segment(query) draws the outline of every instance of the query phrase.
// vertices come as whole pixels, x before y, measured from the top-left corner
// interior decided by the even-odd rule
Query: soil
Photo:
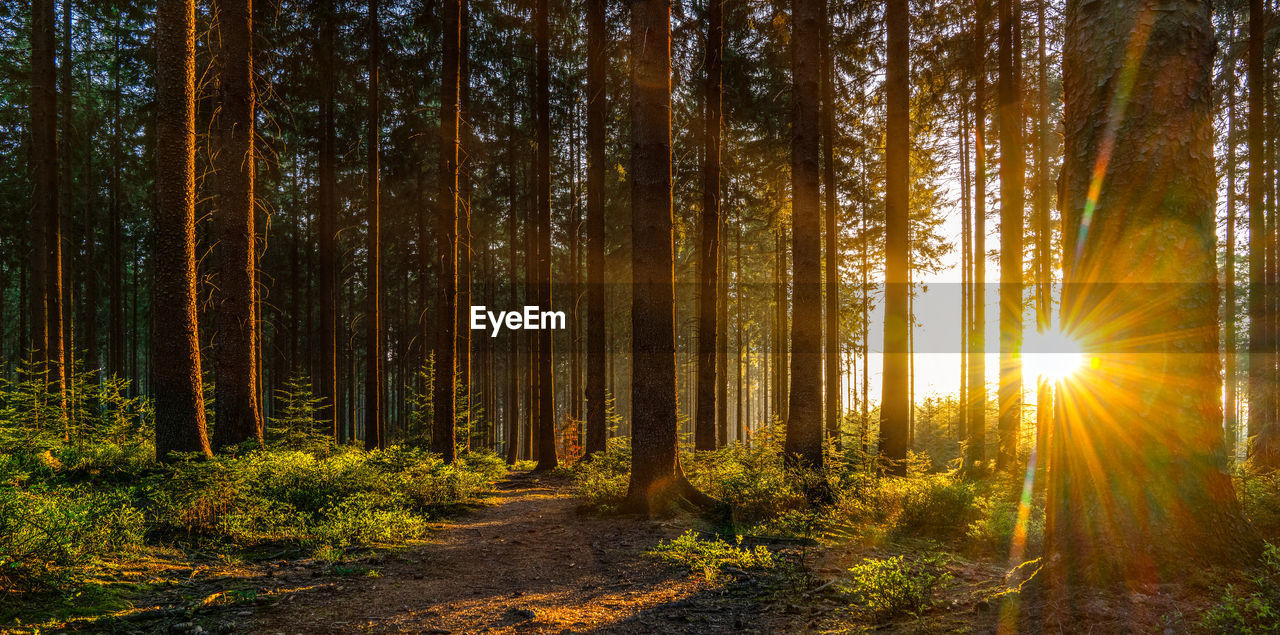
[[[688,528],[679,521],[663,522],[637,518],[595,516],[579,512],[566,482],[519,473],[501,483],[492,504],[445,523],[431,544],[416,547],[378,563],[364,563],[377,571],[377,577],[306,580],[301,586],[283,585],[272,594],[280,598],[237,626],[260,633],[377,632],[454,633],[635,632],[700,633],[715,632],[778,632],[804,630],[810,616],[767,602],[767,592],[751,593],[751,580],[710,581],[647,557],[644,552],[665,538],[677,536]]]

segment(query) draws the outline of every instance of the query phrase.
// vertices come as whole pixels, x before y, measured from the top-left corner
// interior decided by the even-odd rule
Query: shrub
[[[583,499],[585,508],[603,512],[614,511],[627,495],[631,462],[631,450],[629,439],[621,438],[614,438],[608,440],[608,449],[604,454],[598,453],[586,460],[578,462],[572,469],[576,494]]]
[[[847,578],[839,584],[840,590],[849,594],[875,624],[882,623],[904,615],[919,615],[932,606],[935,592],[952,578],[945,568],[945,558],[936,554],[910,561],[902,556],[879,559],[869,558],[849,569]]]
[[[707,580],[713,580],[719,572],[727,568],[750,569],[766,569],[773,568],[777,562],[765,546],[757,546],[753,549],[741,547],[742,536],[737,536],[737,544],[730,544],[717,537],[709,539],[700,539],[694,531],[690,530],[679,537],[669,541],[661,541],[649,552],[661,560],[686,567],[692,571],[702,573]]]
[[[26,491],[13,488],[0,488],[0,586],[25,591],[50,589],[73,584],[82,578],[94,560],[107,554],[131,548],[141,543],[143,532],[143,516],[119,496],[92,493],[78,488],[61,488],[39,491]]]
[[[1254,591],[1246,593],[1239,590],[1233,585],[1228,585],[1219,601],[1204,613],[1201,624],[1211,632],[1252,633],[1280,633],[1280,549],[1271,543],[1266,543],[1256,571],[1251,580]]]

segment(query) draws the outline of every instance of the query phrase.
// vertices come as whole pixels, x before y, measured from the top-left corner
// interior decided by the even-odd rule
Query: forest
[[[470,632],[1083,632],[1280,633],[1280,3],[1272,0],[93,0],[0,2],[0,633]]]

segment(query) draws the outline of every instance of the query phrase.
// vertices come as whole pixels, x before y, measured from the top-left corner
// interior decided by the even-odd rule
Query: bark
[[[156,451],[159,458],[168,459],[171,452],[197,452],[207,456],[211,454],[205,431],[205,416],[196,314],[195,212],[195,100],[195,30],[193,0],[159,0],[155,22],[156,71],[156,181],[154,230],[155,264],[158,273],[153,284],[153,305],[166,308],[156,313],[153,353]]]
[[[455,417],[456,398],[455,358],[456,340],[455,335],[458,282],[456,269],[458,242],[458,179],[460,96],[461,0],[444,0],[442,6],[444,30],[440,117],[440,149],[441,161],[436,218],[437,269],[439,276],[440,319],[436,323],[437,335],[432,393],[433,413],[432,449],[450,463],[456,458]]]
[[[1000,376],[998,393],[999,407],[999,447],[996,469],[1015,469],[1018,457],[1018,443],[1020,434],[1022,381],[1020,360],[1023,311],[1022,299],[1023,283],[1024,173],[1025,164],[1022,131],[1022,94],[1017,77],[1014,32],[1016,27],[1012,0],[999,0],[999,76],[998,80],[1001,205],[1000,254]]]
[[[823,58],[820,43],[823,33],[821,0],[792,0],[793,28],[791,39],[792,85],[791,168],[792,184],[792,246],[794,309],[791,332],[790,380],[784,455],[787,463],[820,475],[823,466],[822,385],[822,302],[820,178],[820,113]],[[815,477],[813,486],[805,479],[809,497],[829,495],[822,480]]]
[[[473,409],[471,382],[471,332],[469,328],[469,311],[472,293],[471,262],[472,258],[471,231],[471,168],[467,149],[470,144],[470,57],[469,52],[470,0],[462,0],[460,18],[459,59],[458,173],[457,240],[457,300],[455,306],[455,319],[457,390],[461,400],[459,416],[466,437],[463,442],[469,449],[472,432]]]
[[[320,8],[320,28],[318,59],[321,86],[318,173],[318,278],[320,309],[318,335],[318,376],[316,396],[322,400],[317,415],[322,424],[329,427],[330,436],[336,441],[340,441],[338,415],[338,321],[336,224],[337,220],[336,177],[335,105],[334,12],[333,0],[322,0]]]
[[[905,461],[909,443],[909,418],[911,406],[908,395],[908,258],[909,132],[908,128],[909,74],[909,25],[907,4],[894,2],[886,7],[885,14],[888,43],[886,88],[887,118],[886,150],[885,309],[883,372],[880,430],[880,451],[887,473],[905,476]]]
[[[1214,47],[1209,1],[1170,4],[1147,0],[1134,6],[1073,1],[1067,5],[1064,52],[1065,146],[1062,180],[1065,255],[1062,323],[1097,361],[1062,386],[1060,416],[1051,435],[1051,459],[1047,505],[1046,556],[1052,588],[1065,594],[1076,583],[1098,586],[1182,580],[1188,564],[1233,561],[1257,551],[1238,507],[1223,453],[1215,245],[1212,66]]]
[[[822,108],[821,112],[823,183],[825,226],[824,244],[825,310],[824,348],[825,376],[824,418],[826,434],[833,442],[836,449],[841,447],[841,412],[840,388],[841,380],[840,365],[841,359],[839,318],[839,269],[840,257],[838,243],[839,228],[837,224],[839,216],[834,150],[836,139],[835,113],[836,109],[834,57],[831,48],[832,26],[825,1],[820,4],[821,18]]]
[[[682,499],[698,505],[710,505],[713,501],[695,489],[684,476],[679,462],[674,308],[674,273],[670,114],[671,110],[670,4],[663,0],[637,0],[631,4],[630,38],[631,80],[632,324],[632,464],[628,494],[622,509],[645,515],[662,511],[673,501]]]
[[[722,0],[709,0],[707,12],[707,31],[705,45],[704,112],[704,137],[702,179],[702,208],[700,216],[699,251],[696,415],[695,420],[695,449],[710,452],[718,446],[716,420],[716,388],[718,381],[716,361],[717,342],[722,333],[722,326],[718,320],[720,261],[720,174],[723,54],[723,29]]]
[[[535,5],[535,31],[536,53],[535,89],[536,185],[536,271],[538,304],[543,312],[552,310],[551,284],[552,280],[551,261],[550,106],[549,11],[548,0],[536,0]],[[552,331],[548,329],[538,330],[537,381],[538,395],[536,421],[538,471],[554,469],[557,464],[554,402]]]
[[[1250,0],[1247,71],[1248,93],[1248,155],[1250,168],[1248,176],[1249,238],[1249,297],[1248,302],[1250,351],[1248,373],[1248,435],[1253,441],[1249,450],[1253,462],[1262,469],[1273,470],[1280,466],[1280,432],[1276,425],[1273,377],[1276,358],[1275,341],[1267,324],[1268,317],[1266,276],[1267,226],[1264,203],[1265,173],[1264,143],[1265,133],[1263,48],[1266,31],[1265,14],[1262,0]]]
[[[986,457],[986,394],[985,333],[986,325],[985,316],[986,294],[985,275],[986,253],[985,245],[986,227],[986,57],[987,46],[986,29],[987,0],[976,0],[975,43],[975,74],[974,119],[975,123],[974,172],[975,204],[973,222],[973,286],[970,292],[973,316],[968,338],[970,360],[967,397],[969,430],[967,435],[966,458],[967,470],[981,473]]]
[[[585,453],[589,455],[607,450],[606,400],[605,297],[605,224],[604,213],[605,145],[606,139],[605,120],[607,105],[606,97],[607,44],[606,0],[587,0],[587,162],[587,331],[586,428]]]
[[[57,250],[56,220],[59,214],[55,47],[55,17],[53,0],[34,0],[31,4],[31,89],[30,94],[32,186],[30,283],[29,287],[31,347],[36,372],[48,372],[46,381],[51,391],[58,390],[54,377],[60,370],[60,353],[55,353],[55,340],[60,341],[60,322],[56,333],[49,328],[53,320],[53,294],[58,292],[60,305],[60,289],[53,288],[53,255]]]
[[[219,279],[215,291],[215,322],[214,361],[216,376],[216,421],[212,446],[216,448],[235,446],[246,440],[264,441],[256,381],[258,366],[256,336],[257,319],[254,208],[255,166],[255,92],[253,84],[253,45],[252,0],[218,0],[216,7],[219,33],[220,101],[214,136],[219,205],[215,214],[216,252]]]
[[[367,240],[366,325],[365,445],[368,449],[385,447],[386,421],[384,406],[384,360],[386,355],[382,332],[382,267],[380,179],[380,131],[381,127],[380,74],[381,37],[378,0],[369,0],[367,32],[368,45],[367,156],[367,189],[366,212],[368,216]]]

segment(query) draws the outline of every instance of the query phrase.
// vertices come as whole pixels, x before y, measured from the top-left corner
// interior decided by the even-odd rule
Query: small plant
[[[650,552],[661,560],[686,567],[692,571],[702,573],[707,580],[714,580],[721,571],[728,568],[747,569],[770,569],[776,566],[775,557],[763,546],[757,546],[753,549],[741,547],[742,536],[737,536],[737,544],[731,544],[719,538],[701,539],[691,530],[671,541],[661,541]]]
[[[1202,625],[1211,632],[1254,633],[1280,633],[1280,548],[1266,542],[1257,572],[1251,579],[1254,591],[1245,593],[1232,584],[1227,586],[1220,601],[1206,611],[1202,618]]]
[[[267,441],[273,446],[301,449],[322,449],[332,444],[328,431],[322,428],[319,412],[324,403],[324,399],[314,394],[310,378],[300,373],[293,373],[286,381],[285,385],[276,391],[279,415],[269,419],[266,433]]]
[[[952,578],[945,568],[945,556],[934,554],[910,561],[902,556],[879,559],[869,558],[849,569],[848,577],[838,585],[840,589],[851,596],[873,622],[879,624],[904,615],[919,616],[932,606],[936,591]]]

